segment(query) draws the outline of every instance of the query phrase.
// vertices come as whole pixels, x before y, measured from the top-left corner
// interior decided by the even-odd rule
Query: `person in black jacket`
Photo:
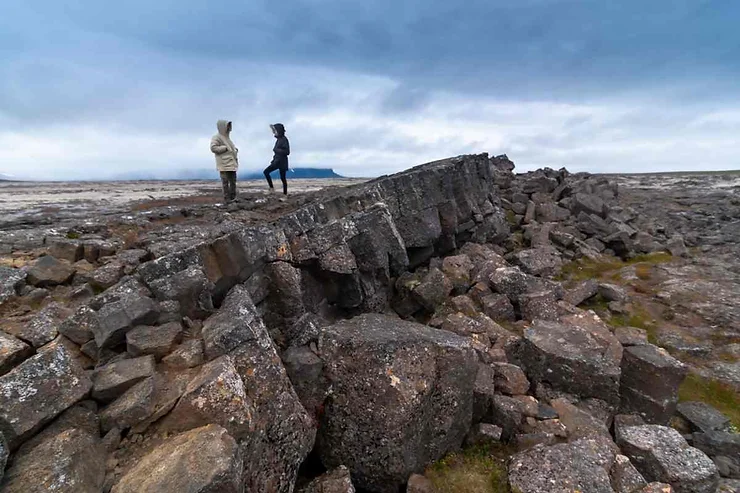
[[[270,126],[276,141],[273,149],[274,155],[271,164],[264,171],[264,175],[269,185],[270,191],[274,191],[273,183],[270,174],[278,169],[283,186],[283,193],[287,196],[287,185],[286,174],[289,168],[288,157],[290,153],[290,147],[289,142],[285,134],[285,129],[282,123],[277,123]]]

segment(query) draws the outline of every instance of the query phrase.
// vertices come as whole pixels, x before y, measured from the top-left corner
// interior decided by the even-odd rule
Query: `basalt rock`
[[[585,397],[594,397],[613,403],[619,400],[620,363],[622,356],[622,347],[605,325],[588,320],[589,315],[573,317],[561,323],[538,320],[529,328],[524,331],[524,336],[517,348],[513,350],[514,361],[524,370],[533,383],[544,382],[558,389]]]
[[[647,425],[622,428],[617,438],[620,448],[631,460],[635,466],[647,480],[669,483],[677,493],[714,493],[718,485],[719,477],[717,467],[703,452],[690,446],[676,430],[658,425]]]
[[[47,255],[40,258],[34,264],[27,272],[27,281],[32,285],[40,287],[54,286],[64,284],[70,281],[74,275],[75,271],[74,267],[69,264],[58,260],[52,256]]]
[[[561,444],[548,447],[536,447],[513,456],[509,463],[509,481],[513,490],[523,493],[570,493],[577,491],[600,493],[615,493],[611,485],[609,473],[615,460],[616,455],[613,448],[603,440],[580,440],[567,444]]]
[[[48,345],[36,355],[28,359],[0,378],[0,429],[11,449],[15,449],[63,411],[84,397],[93,385],[64,344],[55,342]]]
[[[324,373],[332,388],[319,429],[318,449],[323,463],[330,468],[344,463],[364,489],[379,492],[395,492],[407,479],[409,475],[460,446],[470,426],[473,400],[473,385],[477,368],[475,353],[465,338],[453,334],[381,315],[364,315],[326,328],[319,339],[320,356],[324,364]],[[382,400],[371,396],[386,395]]]

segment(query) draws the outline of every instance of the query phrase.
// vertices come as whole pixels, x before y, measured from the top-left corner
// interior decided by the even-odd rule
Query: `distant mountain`
[[[288,178],[303,179],[317,179],[342,178],[342,176],[334,172],[334,170],[330,168],[292,168],[288,174]],[[260,179],[264,178],[263,172],[257,171],[252,172],[240,173],[238,178],[247,180],[252,179]]]

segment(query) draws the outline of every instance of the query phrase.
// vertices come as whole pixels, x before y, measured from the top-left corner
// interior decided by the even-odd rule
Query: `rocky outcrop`
[[[509,464],[510,484],[518,491],[659,491],[671,487],[647,481],[668,481],[678,491],[709,487],[717,479],[702,449],[725,477],[736,474],[735,438],[722,417],[699,405],[683,404],[679,412],[695,450],[661,429],[654,440],[629,434],[644,421],[666,423],[676,408],[676,394],[687,369],[647,340],[647,333],[633,328],[610,329],[596,316],[576,306],[596,296],[616,311],[629,306],[629,294],[618,286],[592,281],[564,285],[557,275],[564,262],[581,257],[598,260],[603,255],[631,256],[667,247],[677,255],[688,254],[666,229],[641,230],[635,213],[616,204],[617,188],[606,178],[548,170],[514,176],[509,158],[478,155],[443,160],[345,189],[333,191],[272,222],[248,226],[232,218],[198,236],[184,224],[173,228],[177,242],[129,244],[129,249],[90,237],[51,240],[47,254],[26,270],[0,270],[0,306],[11,311],[20,297],[31,308],[0,334],[0,438],[1,462],[9,460],[5,481],[20,486],[35,474],[49,483],[72,477],[79,491],[272,491],[338,492],[432,491],[417,473],[463,444],[482,447],[504,442],[518,451]],[[53,305],[50,300],[70,300],[71,310]],[[72,462],[58,457],[60,445],[72,454]],[[691,475],[678,471],[691,458]],[[643,416],[614,418],[618,411]],[[612,425],[622,450],[611,441]],[[73,461],[90,462],[89,470]]]
[[[473,383],[477,369],[475,353],[466,339],[450,333],[380,315],[365,315],[325,328],[318,343],[326,377],[331,387],[319,428],[318,449],[324,464],[331,468],[344,463],[364,489],[380,492],[395,492],[405,482],[410,474],[460,446],[470,426],[473,400]]]

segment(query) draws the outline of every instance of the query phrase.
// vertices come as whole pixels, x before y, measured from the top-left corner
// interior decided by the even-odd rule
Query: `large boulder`
[[[590,318],[589,313],[565,318],[562,323],[540,320],[535,321],[530,327],[524,331],[524,336],[512,354],[515,363],[523,369],[534,384],[546,383],[559,390],[585,397],[595,397],[611,403],[619,402],[620,363],[622,356],[622,348],[618,341],[604,324]]]
[[[647,423],[666,424],[675,411],[678,398],[678,389],[687,374],[687,366],[671,356],[663,349],[650,344],[625,347],[624,352],[620,387],[621,399],[621,411],[625,414],[639,414]]]
[[[318,449],[323,463],[329,468],[346,464],[362,488],[375,492],[395,492],[407,479],[409,475],[460,446],[471,424],[474,383],[477,371],[476,355],[467,338],[384,315],[366,314],[323,329],[319,343],[320,354],[331,389],[321,422]]]
[[[676,493],[714,493],[718,485],[719,477],[716,465],[701,451],[688,445],[685,439],[674,429],[658,425],[621,427],[617,436],[617,443],[624,454],[628,456],[640,473],[649,481],[658,481],[671,484]]]
[[[589,439],[546,447],[536,447],[513,456],[508,465],[509,479],[512,490],[521,493],[572,493],[576,491],[595,493],[615,493],[611,485],[609,473],[615,460],[616,454],[612,445],[605,439]]]
[[[212,424],[173,436],[144,457],[122,477],[120,481],[111,490],[115,493],[166,492],[211,493],[242,493],[244,489],[242,483],[243,461],[236,441],[220,426]]]
[[[214,317],[218,323],[207,320],[204,327],[204,338],[206,335],[205,325],[213,334],[223,333],[224,337],[210,338],[206,340],[219,341],[210,348],[218,348],[212,355],[232,347],[229,354],[235,369],[244,384],[244,392],[254,408],[251,424],[251,434],[239,441],[244,461],[244,478],[246,491],[266,491],[289,492],[293,487],[299,467],[313,447],[315,436],[315,424],[302,405],[292,386],[265,325],[259,317],[246,287],[239,285],[232,289],[219,312]],[[223,332],[219,326],[222,322],[226,328]]]
[[[89,392],[92,385],[89,379],[77,362],[69,349],[62,343],[55,342],[48,345],[37,354],[22,363],[14,369],[0,378],[0,431],[5,437],[11,449],[14,449],[63,411],[81,399]]]
[[[16,457],[11,467],[6,471],[1,490],[6,493],[41,493],[52,492],[67,493],[98,492],[102,490],[105,473],[105,454],[97,437],[77,428],[70,428],[53,435],[35,446],[31,452]]]
[[[64,284],[70,281],[75,273],[75,268],[69,264],[58,260],[52,256],[46,256],[39,258],[27,272],[27,282],[38,287],[46,287]]]

